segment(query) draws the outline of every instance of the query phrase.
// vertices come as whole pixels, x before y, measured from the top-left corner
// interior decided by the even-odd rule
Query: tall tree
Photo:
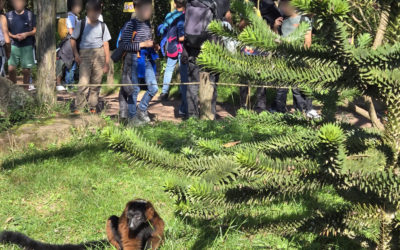
[[[37,48],[38,60],[38,99],[41,104],[51,107],[56,103],[55,85],[56,71],[55,67],[56,63],[56,39],[55,35],[56,31],[56,0],[36,0],[37,8],[37,38],[38,44]]]

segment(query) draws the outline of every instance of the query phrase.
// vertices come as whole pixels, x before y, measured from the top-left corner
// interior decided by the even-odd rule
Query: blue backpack
[[[162,36],[162,40],[160,44],[161,46],[161,50],[164,56],[171,58],[177,58],[179,54],[183,52],[183,47],[179,40],[178,28],[178,24],[180,21],[184,21],[185,13],[175,11],[168,14],[165,20],[165,22],[158,27],[158,34]]]
[[[176,23],[176,22],[174,23],[168,31],[166,37],[167,38],[166,45],[166,53],[167,57],[172,58],[177,58],[179,54],[183,52],[183,48],[181,43],[179,41],[178,33],[178,29]]]

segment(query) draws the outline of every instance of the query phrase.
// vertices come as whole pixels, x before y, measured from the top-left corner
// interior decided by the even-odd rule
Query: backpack
[[[62,40],[66,38],[69,33],[67,27],[67,18],[60,18],[58,21],[58,26],[57,30],[59,35]]]
[[[213,0],[189,0],[187,4],[186,10],[185,21],[185,42],[187,46],[194,48],[200,48],[205,41],[209,38],[209,34],[207,30],[208,26],[211,22],[213,20],[220,16],[218,12],[218,6],[217,1]]]
[[[178,23],[180,20],[180,18],[177,18],[171,25],[166,35],[166,45],[165,49],[167,57],[172,58],[176,58],[180,55],[179,54],[183,52],[183,48],[181,43],[179,42],[178,27]]]

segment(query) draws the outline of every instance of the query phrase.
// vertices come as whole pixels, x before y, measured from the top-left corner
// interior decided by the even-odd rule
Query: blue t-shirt
[[[28,10],[26,10],[20,15],[15,12],[16,11],[11,11],[7,13],[8,28],[10,33],[14,35],[18,34],[32,31],[36,26],[36,18],[34,14]],[[30,36],[25,39],[26,40],[19,41],[16,39],[12,39],[12,43],[13,45],[18,47],[33,46],[34,44],[34,36]]]

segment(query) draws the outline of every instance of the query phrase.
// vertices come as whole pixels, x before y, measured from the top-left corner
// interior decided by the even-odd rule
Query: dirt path
[[[151,101],[149,109],[149,113],[151,117],[154,121],[163,121],[180,122],[184,119],[178,116],[178,108],[180,104],[180,100],[174,100],[174,99],[164,102],[158,101],[158,95]],[[363,128],[368,128],[372,127],[371,122],[367,119],[355,113],[348,112],[347,110],[341,109],[337,111],[337,119]],[[105,113],[107,116],[114,117],[118,117],[119,111],[118,97],[118,93],[116,93],[106,96],[102,95],[101,98],[106,104]],[[235,116],[236,112],[235,108],[228,104],[218,103],[217,108],[217,119],[223,119],[223,118]],[[58,101],[63,102],[70,101],[75,98],[75,93],[71,93],[71,92],[58,93]],[[143,90],[139,95],[139,101],[144,94]],[[316,107],[317,110],[320,111],[322,107]],[[21,82],[22,78],[18,80]]]
[[[149,109],[149,113],[153,121],[163,121],[180,122],[183,120],[181,116],[180,118],[178,115],[180,100],[174,100],[174,99],[167,101],[161,103],[158,99],[159,95],[156,95],[150,103]],[[108,116],[113,117],[117,117],[119,113],[118,93],[114,93],[114,94],[106,96],[101,96],[101,100],[102,100],[106,103],[105,114]],[[217,104],[217,118],[220,119],[235,115],[235,110],[229,105],[221,104]],[[58,94],[58,101],[66,101],[74,99],[75,94],[69,93],[64,93],[62,94]],[[144,92],[142,91],[139,95],[139,100],[143,97]]]

